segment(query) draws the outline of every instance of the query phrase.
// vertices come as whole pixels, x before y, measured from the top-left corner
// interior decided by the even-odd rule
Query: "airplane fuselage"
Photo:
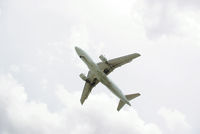
[[[110,89],[110,91],[118,97],[125,103],[129,105],[131,104],[129,102],[123,93],[121,91],[107,76],[103,71],[101,71],[97,64],[88,56],[86,52],[85,52],[81,49],[77,47],[75,47],[77,53],[82,60],[87,66],[91,72],[95,75],[99,82],[100,82]]]

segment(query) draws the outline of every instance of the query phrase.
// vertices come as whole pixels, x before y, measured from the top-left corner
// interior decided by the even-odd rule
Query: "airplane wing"
[[[98,63],[99,68],[106,74],[108,75],[109,74],[115,69],[125,64],[130,62],[134,59],[140,56],[141,55],[137,53],[133,53],[135,54],[132,54],[124,56],[117,58],[112,59],[105,62],[102,62]]]
[[[86,100],[90,93],[93,87],[94,88],[99,82],[91,72],[92,71],[89,71],[87,77],[89,81],[87,82],[85,82],[85,84],[81,97],[80,102],[81,100],[81,104],[83,104],[85,100]]]
[[[101,62],[97,64],[102,71],[107,75],[111,73],[114,69],[123,65],[130,62],[135,58],[139,57],[141,55],[137,53],[135,53],[133,54],[128,55],[113,59],[109,60],[105,62]],[[91,91],[99,82],[95,76],[95,75],[90,72],[92,71],[89,71],[87,77],[88,81],[84,83],[86,84],[85,85],[81,96],[80,102],[81,100],[81,104],[83,104],[85,100],[86,100],[89,95]]]

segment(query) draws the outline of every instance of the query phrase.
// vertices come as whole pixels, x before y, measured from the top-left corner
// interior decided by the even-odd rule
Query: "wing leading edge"
[[[106,62],[102,62],[98,63],[99,68],[106,74],[108,75],[109,74],[115,69],[121,66],[130,62],[134,59],[140,56],[141,55],[137,53],[133,53],[135,54],[132,54],[116,58],[109,60]]]
[[[100,82],[95,78],[95,74],[94,76],[89,70],[87,77],[88,79],[87,83],[86,81],[85,84],[81,97],[80,101],[82,105],[83,104],[85,100],[86,100],[90,93],[92,89],[93,88]]]

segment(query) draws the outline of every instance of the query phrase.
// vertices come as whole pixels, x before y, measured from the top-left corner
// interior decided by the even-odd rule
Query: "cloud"
[[[78,100],[80,99],[81,92],[77,92],[71,93],[66,90],[62,85],[59,85],[56,93],[58,97],[65,106],[66,108],[64,113],[67,114],[71,115],[69,118],[74,121],[79,121],[79,126],[83,123],[89,125],[93,133],[104,133],[102,132],[111,133],[115,133],[119,134],[124,132],[128,133],[132,133],[136,132],[142,134],[152,133],[156,134],[160,134],[162,133],[158,126],[156,124],[152,123],[147,123],[143,120],[141,118],[135,110],[134,110],[130,107],[125,107],[125,111],[124,109],[119,112],[117,112],[116,107],[117,106],[112,103],[116,102],[112,97],[108,96],[105,94],[91,94],[89,97],[88,101],[82,106]]]
[[[20,71],[20,67],[16,65],[14,65],[14,64],[10,66],[10,71],[15,73],[19,73]]]
[[[130,106],[126,109],[119,112],[116,111],[116,108],[113,104],[114,100],[105,94],[91,95],[89,101],[83,106],[81,106],[79,100],[80,92],[76,92],[72,93],[68,92],[61,84],[57,88],[56,94],[63,106],[61,109],[56,112],[51,112],[48,108],[47,104],[42,102],[38,102],[29,99],[23,86],[14,79],[12,75],[8,74],[9,75],[0,75],[0,106],[1,110],[0,133],[10,133],[21,134],[25,133],[34,134],[53,134],[57,133],[62,134],[67,133],[72,134],[89,133],[103,133],[101,132],[121,134],[125,132],[130,134],[135,132],[141,134],[161,134],[162,132],[156,124],[152,123],[146,123]]]
[[[162,107],[158,112],[158,113],[164,120],[168,127],[171,131],[182,131],[186,130],[191,129],[191,125],[186,121],[186,116],[181,112],[177,110],[173,110],[168,108]]]
[[[152,0],[151,2],[147,0],[144,1],[149,4],[162,3],[164,5],[165,4],[166,5],[175,4],[179,7],[183,8],[187,7],[188,8],[193,7],[197,7],[198,9],[200,2],[197,0],[189,0],[191,1],[185,0],[170,0],[166,1],[162,0]]]
[[[69,39],[69,44],[74,51],[74,47],[77,46],[81,47],[85,49],[89,49],[89,47],[91,40],[89,36],[89,34],[86,26],[82,24],[83,25],[74,25],[71,29],[71,33]]]
[[[2,9],[0,7],[0,17],[2,14]]]
[[[23,86],[16,81],[12,76],[13,75],[1,75],[0,78],[0,105],[1,111],[3,111],[1,115],[1,124],[3,125],[0,125],[1,129],[0,132],[3,133],[13,133],[20,134],[27,133],[31,134],[40,133],[46,133],[53,134],[59,132],[59,129],[62,129],[62,118],[56,113],[51,113],[48,109],[46,104],[45,103],[37,102],[33,100],[29,100],[27,95]]]
[[[168,104],[172,107],[179,105],[187,117],[192,122],[189,125],[198,130],[198,104],[199,98],[196,93],[199,88],[199,59],[200,29],[199,2],[195,0],[187,1],[177,0],[171,1],[154,0],[150,2],[147,0],[125,0],[98,1],[88,0],[84,1],[78,0],[70,0],[46,1],[38,2],[22,0],[19,1],[9,0],[1,2],[3,3],[0,27],[3,29],[0,32],[1,37],[0,44],[1,61],[0,72],[6,73],[10,72],[13,75],[1,75],[1,79],[0,98],[1,96],[0,111],[0,130],[4,133],[28,133],[28,131],[42,133],[71,133],[99,133],[109,132],[122,133],[162,133],[166,132],[169,127],[164,130],[159,129],[160,124],[152,123],[157,120],[155,113],[162,105]],[[80,72],[88,70],[84,63],[78,58],[74,50],[75,45],[79,46],[85,50],[96,62],[99,54],[105,54],[108,59],[134,52],[142,53],[141,59],[137,60],[125,67],[110,75],[124,89],[130,89],[130,83],[134,83],[132,88],[142,92],[141,100],[137,106],[139,113],[130,107],[125,107],[120,113],[116,112],[117,101],[104,94],[92,94],[84,105],[81,107],[79,101],[82,88],[78,75]],[[25,110],[23,111],[16,107],[15,104]],[[100,91],[102,87],[97,86],[96,89]],[[173,118],[180,118],[179,113]],[[65,86],[61,86],[55,87],[58,83]],[[115,131],[110,129],[112,127],[117,128]],[[129,73],[124,73],[124,69],[129,71]],[[173,128],[171,131],[181,131]],[[183,127],[180,122],[173,124],[178,124]],[[126,81],[121,75],[126,76]],[[168,110],[174,113],[174,110],[168,109]],[[16,96],[11,95],[16,92]],[[188,116],[192,112],[195,114]],[[38,128],[33,128],[33,124]],[[44,126],[49,126],[49,130]],[[186,95],[189,99],[185,100]]]
[[[144,1],[139,1],[134,4],[133,13],[133,17],[135,13],[139,13],[140,15],[138,16],[142,16],[142,24],[145,28],[145,29],[147,36],[148,37],[152,38],[159,37],[163,35],[167,35],[176,32],[177,28],[177,24],[175,18],[176,13],[173,11],[176,9],[172,8],[166,4],[159,2],[152,4],[148,4],[148,2]]]
[[[198,33],[199,31],[199,25],[196,30],[191,27],[191,23],[188,19],[192,20],[196,20],[192,22],[197,22],[199,21],[198,16],[196,13],[200,11],[199,8],[195,9],[190,8],[186,8],[190,5],[195,7],[197,2],[193,1],[186,2],[188,1],[178,1],[180,0],[172,1],[161,1],[155,0],[150,2],[146,0],[141,0],[143,1],[137,1],[133,4],[132,13],[132,14],[134,21],[140,22],[140,25],[144,26],[144,29],[146,34],[148,38],[153,39],[157,39],[163,36],[181,36],[180,33],[182,34],[183,33],[188,35],[186,36],[193,37],[188,33],[192,33],[192,31],[196,31],[198,28]],[[196,27],[198,25],[193,25],[194,26]],[[196,36],[195,37],[198,35],[192,34]]]

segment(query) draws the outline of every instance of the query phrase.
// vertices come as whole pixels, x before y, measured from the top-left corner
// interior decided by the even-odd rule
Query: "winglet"
[[[141,93],[135,93],[137,94],[132,94],[126,95],[126,98],[129,100],[131,100],[141,95],[139,94]],[[121,109],[125,104],[125,102],[124,102],[121,100],[120,99],[117,109],[117,111],[120,111]],[[129,102],[129,104],[130,104],[130,103]]]

